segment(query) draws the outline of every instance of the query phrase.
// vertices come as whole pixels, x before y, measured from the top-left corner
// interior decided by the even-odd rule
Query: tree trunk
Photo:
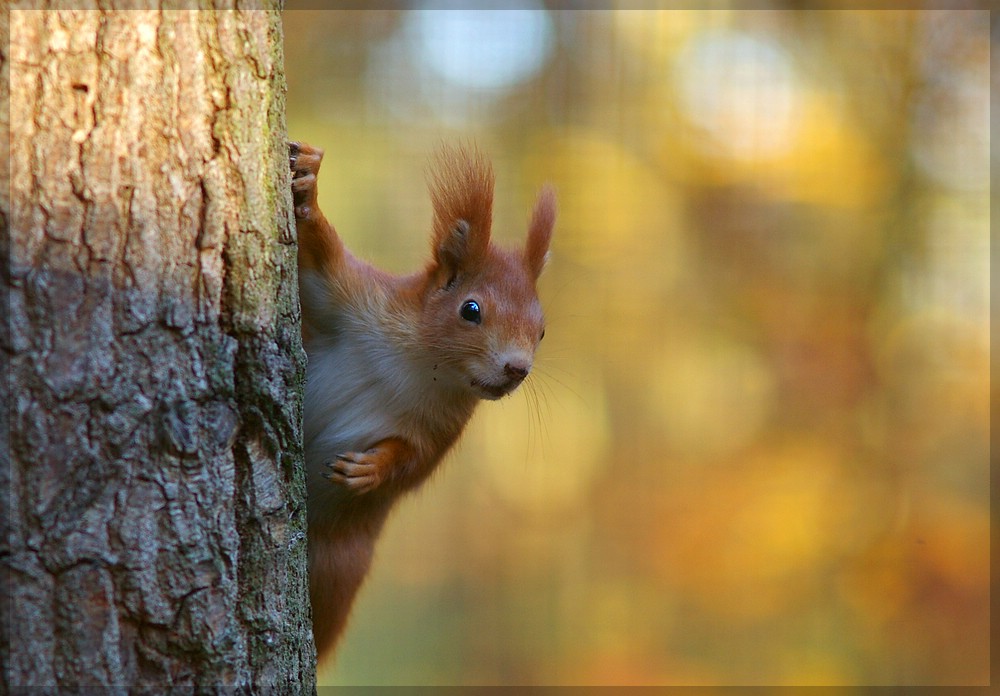
[[[10,301],[2,354],[9,363],[9,457],[0,471],[9,502],[2,555],[9,584],[3,618],[10,631],[2,660],[8,693],[22,686],[116,685],[157,692],[179,686],[199,691],[220,685],[288,693],[314,689],[315,667],[307,591],[300,401],[305,359],[300,339],[295,240],[288,184],[282,40],[278,9],[268,0],[265,11],[9,11],[10,43],[2,60],[10,79],[10,195],[1,210],[7,235],[4,286]]]

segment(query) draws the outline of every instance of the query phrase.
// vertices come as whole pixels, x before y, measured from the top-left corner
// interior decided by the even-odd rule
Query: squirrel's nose
[[[513,380],[523,380],[528,374],[530,369],[530,365],[526,365],[519,363],[513,363],[509,362],[504,365],[504,372],[506,376]]]

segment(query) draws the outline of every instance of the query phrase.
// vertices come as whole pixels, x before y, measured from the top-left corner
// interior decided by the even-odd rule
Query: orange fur
[[[318,655],[330,653],[343,630],[355,596],[370,566],[375,541],[395,500],[427,478],[461,434],[479,399],[498,399],[514,391],[528,374],[545,325],[534,284],[545,263],[555,214],[552,190],[544,189],[532,215],[526,247],[519,253],[490,244],[494,176],[488,160],[475,149],[445,148],[439,155],[430,181],[433,207],[432,257],[422,272],[402,277],[389,275],[352,256],[316,204],[316,181],[323,150],[292,143],[290,153],[298,236],[304,341],[309,358],[305,405],[305,426],[309,528],[310,590]]]

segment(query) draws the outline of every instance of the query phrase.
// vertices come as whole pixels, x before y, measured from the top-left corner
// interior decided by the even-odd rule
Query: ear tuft
[[[555,193],[551,185],[545,185],[540,193],[531,217],[524,253],[524,261],[529,270],[536,279],[540,275],[549,257],[549,248],[556,215],[556,202]]]
[[[477,149],[473,148],[442,146],[438,152],[430,178],[430,189],[434,213],[434,258],[441,265],[456,267],[470,267],[484,258],[489,245],[492,217],[494,175],[489,160]]]

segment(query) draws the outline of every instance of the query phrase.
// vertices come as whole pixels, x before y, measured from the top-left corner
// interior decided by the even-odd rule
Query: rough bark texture
[[[314,658],[307,596],[304,489],[300,424],[304,357],[300,340],[294,236],[288,188],[280,18],[274,5],[267,11],[10,11],[10,44],[2,61],[10,76],[10,200],[3,200],[3,221],[9,233],[4,283],[9,296],[9,322],[2,347],[9,364],[9,461],[1,468],[6,497],[3,561],[9,582],[3,667],[6,686],[118,685],[157,693],[174,686],[199,691],[226,684],[248,691],[300,692],[314,689]]]

